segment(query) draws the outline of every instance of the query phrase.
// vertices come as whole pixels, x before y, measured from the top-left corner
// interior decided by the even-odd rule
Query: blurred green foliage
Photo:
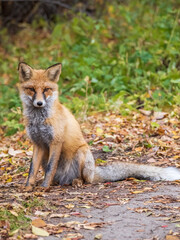
[[[19,99],[17,87],[18,80],[17,67],[19,61],[24,61],[36,68],[45,68],[57,62],[62,62],[63,67],[59,85],[61,102],[68,106],[73,112],[81,117],[92,111],[116,111],[122,114],[126,114],[140,107],[157,110],[162,109],[168,109],[173,110],[175,106],[180,105],[180,97],[179,93],[180,83],[180,5],[175,0],[163,1],[165,0],[151,1],[144,0],[140,1],[135,0],[119,4],[115,1],[109,1],[107,8],[100,18],[92,17],[82,14],[74,15],[70,20],[69,17],[57,18],[55,23],[51,23],[51,27],[43,20],[35,21],[30,25],[24,24],[21,31],[13,36],[8,35],[6,29],[1,30],[0,61],[0,81],[1,85],[0,92],[0,124],[3,125],[7,134],[12,134],[22,127],[20,119],[20,108],[21,104]]]

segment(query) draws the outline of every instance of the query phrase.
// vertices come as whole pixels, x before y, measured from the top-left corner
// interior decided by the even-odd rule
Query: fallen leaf
[[[82,213],[76,212],[71,212],[71,215],[76,215],[74,216],[79,215]]]
[[[42,219],[38,218],[33,220],[32,221],[32,225],[36,227],[42,227],[46,226],[46,224]]]
[[[22,237],[24,237],[24,239],[37,239],[38,237],[36,235],[32,234],[26,234]]]
[[[76,240],[84,238],[82,237],[84,236],[79,233],[70,233],[68,234],[63,238],[61,239],[64,240],[69,240],[71,239]]]
[[[88,209],[92,207],[85,205],[81,205],[83,206],[79,206],[79,207]]]
[[[74,208],[75,205],[73,204],[69,204],[67,205],[63,205],[68,209],[70,209]]]
[[[52,214],[48,217],[53,218],[65,218],[71,216],[67,214]]]
[[[102,129],[98,127],[97,129],[96,127],[96,132],[97,136],[101,136],[103,133],[103,129]]]
[[[38,236],[45,236],[43,237],[48,236],[49,236],[49,233],[43,229],[41,228],[36,227],[32,225],[32,233]]]
[[[44,212],[37,210],[35,213],[36,216],[44,216],[45,217],[49,215],[51,213],[49,212]]]
[[[17,229],[11,232],[10,233],[9,235],[12,236],[16,235],[19,231],[21,229]]]
[[[12,210],[10,210],[11,214],[17,217],[18,217],[18,216],[17,212],[16,212]]]
[[[9,155],[5,153],[1,153],[0,156],[0,158],[3,158],[8,156]]]
[[[131,193],[135,194],[142,193],[145,191],[140,190],[138,191],[134,191]]]
[[[90,230],[94,230],[95,228],[95,227],[87,225],[84,225],[84,229]]]
[[[165,112],[154,112],[154,117],[156,120],[160,120],[164,118],[169,114]]]
[[[9,229],[10,229],[10,223],[6,220],[0,220],[0,228]]]
[[[150,116],[152,113],[152,111],[149,111],[141,109],[139,110],[143,115],[148,116]]]
[[[99,239],[97,240],[102,239],[102,234],[100,232],[99,234],[95,235],[94,239]]]
[[[8,183],[12,182],[12,177],[10,177],[5,181]]]
[[[33,151],[26,151],[26,155],[31,156],[33,155]]]
[[[143,147],[138,147],[134,149],[136,150],[134,151],[138,152],[141,152],[143,149]]]
[[[179,237],[177,236],[171,235],[167,235],[166,238],[166,240],[179,240]]]
[[[147,162],[152,163],[156,162],[156,159],[152,158],[149,158],[147,161]]]
[[[24,152],[21,150],[14,150],[13,148],[9,148],[8,154],[12,156],[16,156],[18,154]]]

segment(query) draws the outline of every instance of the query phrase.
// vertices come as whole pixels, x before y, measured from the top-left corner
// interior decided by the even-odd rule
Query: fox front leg
[[[44,153],[43,149],[40,148],[36,145],[34,145],[33,148],[33,159],[32,159],[29,171],[29,175],[26,183],[26,187],[33,186],[35,182],[37,174],[43,158],[44,154]]]
[[[58,162],[60,158],[62,144],[61,143],[57,144],[58,143],[54,144],[51,144],[49,151],[49,158],[45,171],[45,177],[43,182],[41,186],[44,187],[49,187],[52,182],[56,172],[57,168]]]

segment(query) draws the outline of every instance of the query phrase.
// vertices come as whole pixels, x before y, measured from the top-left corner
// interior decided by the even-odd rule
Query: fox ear
[[[53,65],[46,69],[48,79],[51,81],[56,82],[58,82],[60,74],[61,74],[61,65],[62,67],[61,63],[56,63],[58,64]]]
[[[23,62],[20,62],[18,66],[19,76],[19,78],[21,82],[28,81],[32,76],[33,69],[27,64]]]

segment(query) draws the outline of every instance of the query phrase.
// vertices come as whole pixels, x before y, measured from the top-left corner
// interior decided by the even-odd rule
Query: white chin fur
[[[169,181],[180,180],[180,171],[176,168],[172,167],[168,167],[164,169],[163,170],[163,179]]]

